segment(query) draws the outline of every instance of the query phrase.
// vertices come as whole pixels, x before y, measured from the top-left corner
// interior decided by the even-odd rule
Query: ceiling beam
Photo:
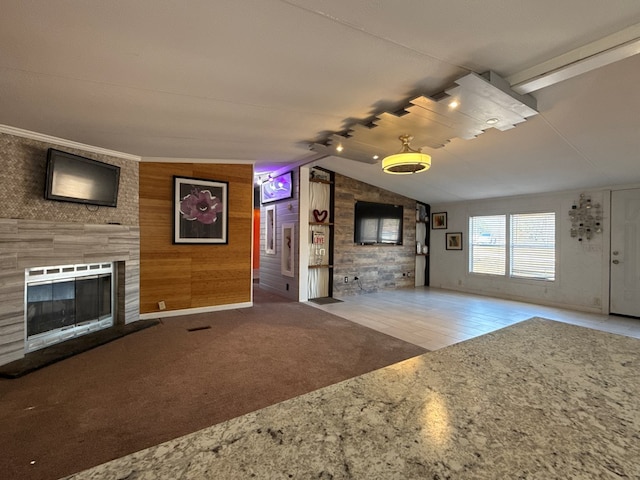
[[[544,88],[573,77],[640,53],[640,23],[632,26],[556,57],[511,76],[506,79],[514,91],[520,94],[526,94]]]

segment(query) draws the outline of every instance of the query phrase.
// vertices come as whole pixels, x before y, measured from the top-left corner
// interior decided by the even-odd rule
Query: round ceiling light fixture
[[[412,174],[422,172],[428,170],[431,165],[431,156],[421,152],[421,149],[415,150],[410,147],[409,143],[414,137],[410,135],[401,135],[399,138],[402,143],[402,147],[400,152],[382,159],[382,168],[385,173],[394,174]]]

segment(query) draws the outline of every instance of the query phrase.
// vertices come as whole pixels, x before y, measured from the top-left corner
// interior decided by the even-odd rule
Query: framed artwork
[[[436,213],[432,213],[432,229],[446,229],[447,227],[447,213],[445,212],[440,212]]]
[[[462,243],[462,232],[455,232],[453,233],[446,233],[446,250],[463,250]]]
[[[173,244],[228,244],[228,182],[194,178],[174,176],[173,194]]]
[[[281,247],[281,273],[286,276],[290,277],[294,277],[294,265],[295,259],[294,255],[295,249],[295,236],[294,223],[282,224]]]
[[[261,185],[261,203],[263,204],[280,200],[292,198],[293,194],[293,176],[292,172],[288,172],[264,182]]]
[[[274,205],[265,208],[265,253],[272,255],[276,254],[276,210]]]

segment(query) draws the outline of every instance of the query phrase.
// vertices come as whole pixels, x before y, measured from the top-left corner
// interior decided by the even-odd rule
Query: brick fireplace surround
[[[0,219],[0,300],[0,366],[24,357],[26,332],[24,307],[25,301],[25,268],[100,262],[115,262],[116,268],[115,276],[116,286],[115,324],[124,324],[139,320],[139,279],[140,257],[140,234],[138,226],[65,223],[16,219]]]

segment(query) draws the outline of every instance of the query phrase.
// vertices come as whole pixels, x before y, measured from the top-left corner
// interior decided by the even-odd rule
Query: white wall
[[[450,204],[432,205],[431,212],[447,212],[449,227],[445,230],[431,230],[431,269],[431,286],[448,289],[548,305],[554,305],[577,310],[608,313],[609,293],[609,232],[610,190],[585,190],[539,195],[500,198]],[[556,229],[557,257],[556,280],[552,282],[518,279],[513,279],[468,273],[468,216],[552,211],[556,213]],[[592,203],[601,203],[603,212],[603,233],[597,234],[589,241],[570,237],[570,222],[568,212],[583,192],[592,197]],[[445,232],[463,232],[463,251],[445,250]]]

